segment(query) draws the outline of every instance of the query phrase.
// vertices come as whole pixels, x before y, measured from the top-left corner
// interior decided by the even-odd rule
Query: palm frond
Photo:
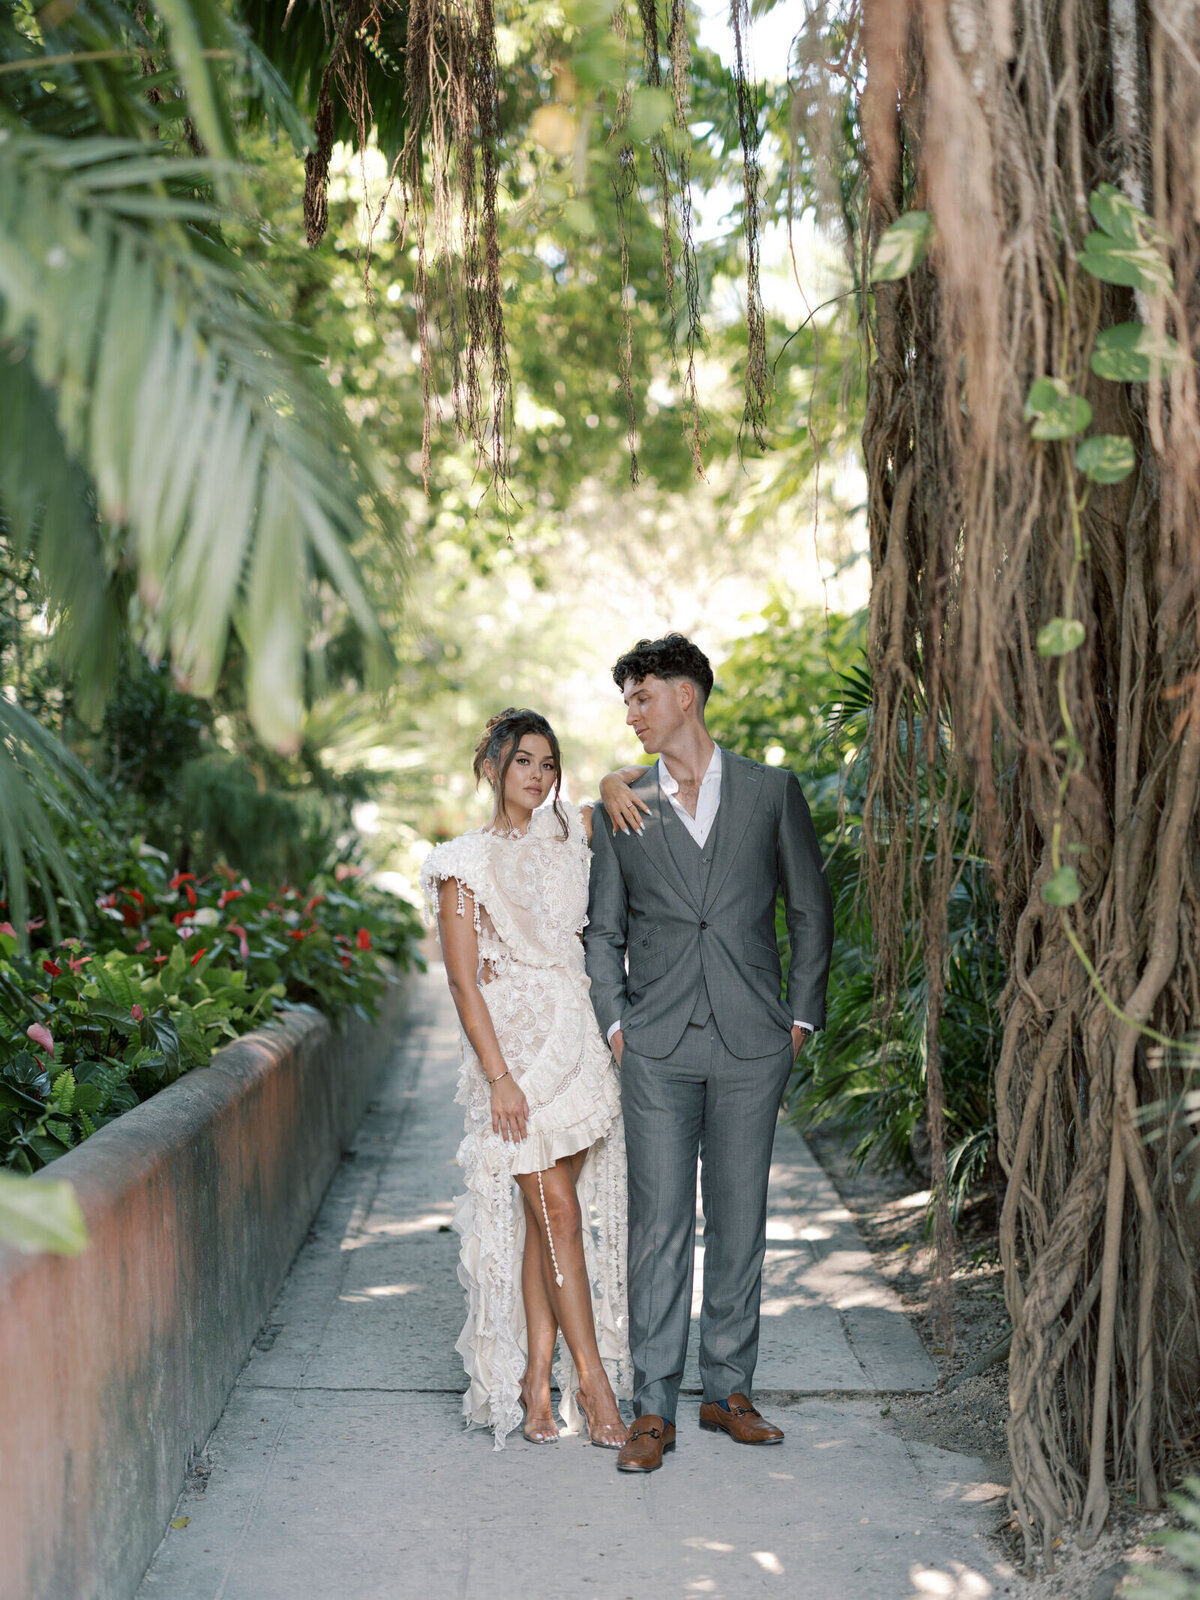
[[[106,529],[106,568],[132,567],[145,615],[142,634],[152,652],[169,653],[177,672],[195,693],[211,693],[223,662],[230,625],[237,625],[247,657],[251,715],[264,740],[285,748],[299,735],[303,629],[317,575],[334,584],[379,655],[382,638],[349,549],[364,528],[363,495],[386,531],[393,524],[384,479],[329,393],[322,375],[264,309],[270,298],[211,232],[202,237],[194,224],[218,222],[219,211],[180,187],[212,173],[211,163],[182,161],[155,147],[110,138],[53,139],[0,133],[0,337],[14,366],[25,360],[52,407],[62,441],[56,456],[78,462]],[[41,521],[36,559],[45,574],[64,571],[65,547],[83,511],[72,520]],[[27,450],[23,466],[48,497],[51,487],[45,465]],[[87,628],[88,620],[56,593],[68,629]],[[76,642],[81,655],[97,647]]]
[[[61,741],[22,708],[0,694],[0,874],[7,888],[7,916],[22,947],[28,948],[27,922],[30,914],[29,882],[35,879],[41,888],[41,902],[55,942],[62,937],[56,890],[71,907],[80,932],[85,928],[79,881],[60,839],[70,836],[81,816],[97,817],[100,788]]]

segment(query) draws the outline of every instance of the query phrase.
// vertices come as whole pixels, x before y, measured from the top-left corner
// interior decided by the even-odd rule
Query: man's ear
[[[695,712],[698,698],[696,687],[689,679],[681,678],[678,682],[677,692],[680,708],[686,714],[691,714]]]

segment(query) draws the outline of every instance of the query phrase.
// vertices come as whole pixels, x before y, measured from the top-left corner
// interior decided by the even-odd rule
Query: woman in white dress
[[[497,1450],[519,1425],[531,1443],[558,1439],[551,1398],[552,1375],[560,1390],[560,1418],[573,1431],[583,1418],[593,1445],[618,1449],[628,1437],[616,1401],[630,1392],[626,1304],[626,1169],[618,1077],[592,1011],[581,940],[588,898],[590,817],[560,799],[561,765],[557,739],[546,720],[531,710],[509,710],[492,719],[479,742],[473,769],[494,791],[491,823],[435,847],[421,869],[427,906],[436,915],[446,971],[462,1030],[462,1065],[457,1099],[466,1109],[466,1132],[458,1153],[467,1191],[456,1198],[454,1224],[461,1238],[459,1276],[467,1292],[467,1319],[457,1345],[470,1383],[463,1402],[467,1425],[491,1426]],[[567,1353],[551,1374],[560,1329]]]

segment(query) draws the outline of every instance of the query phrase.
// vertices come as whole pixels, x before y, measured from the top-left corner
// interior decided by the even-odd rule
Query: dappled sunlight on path
[[[996,1486],[984,1484],[977,1460],[904,1441],[881,1419],[880,1391],[927,1386],[933,1375],[920,1343],[869,1259],[828,1181],[793,1132],[780,1130],[773,1170],[758,1396],[788,1434],[782,1448],[755,1452],[698,1429],[696,1392],[680,1404],[678,1449],[661,1471],[645,1479],[619,1476],[610,1457],[576,1436],[536,1449],[515,1438],[497,1455],[488,1435],[461,1429],[462,1372],[453,1348],[463,1317],[455,1235],[449,1230],[461,1112],[452,1100],[458,1041],[438,968],[418,985],[413,1016],[389,1080],[365,1120],[209,1445],[211,1476],[182,1498],[186,1528],[169,1530],[139,1600],[394,1600],[529,1600],[784,1596],[791,1600],[906,1600],[937,1595],[970,1600],[1008,1592],[1008,1580],[979,1536],[995,1519]]]

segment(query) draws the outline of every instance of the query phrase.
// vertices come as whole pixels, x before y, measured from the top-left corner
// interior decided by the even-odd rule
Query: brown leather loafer
[[[777,1444],[783,1441],[784,1435],[782,1431],[762,1417],[746,1395],[733,1394],[728,1397],[728,1412],[716,1401],[705,1401],[700,1407],[700,1425],[703,1430],[725,1433],[737,1442],[744,1444]]]
[[[636,1419],[631,1427],[628,1439],[619,1452],[616,1463],[618,1470],[625,1472],[651,1472],[661,1467],[664,1453],[675,1449],[675,1425],[664,1423],[662,1416],[647,1414]]]

